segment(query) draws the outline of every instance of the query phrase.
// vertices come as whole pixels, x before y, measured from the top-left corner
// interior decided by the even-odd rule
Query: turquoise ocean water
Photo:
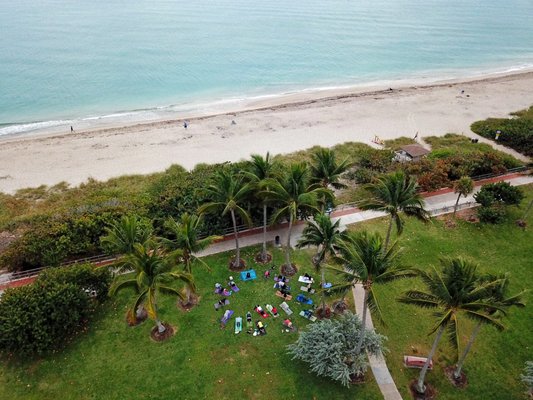
[[[187,105],[273,94],[316,88],[352,85],[392,79],[427,77],[456,77],[486,71],[501,71],[531,67],[533,63],[533,0],[424,0],[297,0],[289,1],[225,0],[173,0],[20,0],[14,1],[0,0],[0,135],[29,131],[37,127],[134,111],[139,115],[170,106],[177,110]]]

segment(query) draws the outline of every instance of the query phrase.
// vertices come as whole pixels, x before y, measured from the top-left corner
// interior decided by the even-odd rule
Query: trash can
[[[275,237],[275,246],[277,247],[281,247],[281,245],[280,236],[278,235],[276,236]]]

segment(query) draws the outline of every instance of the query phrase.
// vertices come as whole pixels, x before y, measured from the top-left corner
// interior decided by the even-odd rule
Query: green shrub
[[[360,168],[354,171],[351,171],[345,174],[346,178],[354,181],[358,184],[365,184],[369,183],[375,178],[379,175],[377,172],[367,168]]]
[[[363,345],[363,351],[360,355],[355,353],[362,325],[358,316],[348,312],[340,318],[333,320],[326,319],[308,326],[308,330],[301,333],[296,343],[288,345],[288,352],[296,359],[309,363],[309,370],[319,376],[327,377],[348,386],[359,372],[365,372],[368,366],[367,352],[374,355],[384,350],[383,343],[386,338],[372,330],[366,330]]]
[[[65,260],[98,254],[101,252],[99,239],[104,233],[105,227],[111,222],[119,219],[124,211],[119,207],[108,209],[83,211],[54,216],[46,215],[41,215],[33,218],[20,238],[11,243],[0,257],[0,265],[12,271],[36,268],[46,266],[57,266]]]
[[[497,142],[514,149],[528,156],[533,156],[533,106],[526,110],[515,113],[515,118],[491,118],[484,120],[474,122],[471,126],[472,131],[484,137],[494,140],[496,140],[497,131],[501,131],[500,132]]]
[[[108,295],[108,291],[112,281],[112,276],[107,268],[96,268],[91,264],[79,264],[77,265],[68,266],[57,268],[50,268],[43,271],[38,277],[35,282],[36,285],[47,285],[56,283],[61,284],[72,284],[76,286],[85,293],[101,302],[105,300]]]
[[[0,301],[0,352],[15,353],[19,355],[38,355],[56,349],[75,334],[84,323],[90,312],[91,303],[89,297],[74,284],[62,284],[49,282],[45,284],[34,284],[17,288],[7,289]]]
[[[490,206],[481,206],[477,208],[477,215],[480,221],[481,222],[486,223],[499,224],[504,222],[506,218],[506,212],[503,206],[499,205],[492,205]]]

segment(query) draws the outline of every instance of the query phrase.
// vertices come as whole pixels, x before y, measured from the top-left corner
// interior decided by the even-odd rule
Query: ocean
[[[210,105],[257,97],[324,88],[351,86],[402,79],[441,79],[532,68],[533,64],[533,1],[529,0],[447,0],[306,0],[281,1],[233,0],[174,0],[92,0],[0,0],[0,135],[22,134],[49,127],[87,124],[96,120],[125,117],[140,121],[197,111]]]

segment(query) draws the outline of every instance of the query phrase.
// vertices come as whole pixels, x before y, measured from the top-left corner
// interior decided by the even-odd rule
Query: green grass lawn
[[[228,253],[206,258],[212,269],[211,273],[200,267],[195,272],[201,298],[201,304],[188,313],[177,310],[175,298],[162,297],[160,308],[162,319],[177,327],[177,333],[166,343],[153,343],[148,333],[153,325],[149,320],[135,328],[126,327],[124,315],[133,297],[133,291],[124,291],[104,305],[91,323],[87,332],[79,336],[59,353],[33,361],[4,360],[0,369],[0,399],[6,399],[205,399],[287,399],[379,399],[381,396],[370,372],[366,384],[347,388],[308,373],[306,365],[290,359],[285,350],[286,345],[296,340],[296,334],[282,333],[282,317],[266,319],[268,336],[254,337],[243,332],[236,336],[233,331],[233,318],[225,331],[218,327],[223,311],[214,311],[213,304],[218,298],[213,292],[215,282],[226,283],[230,274],[227,268]],[[522,209],[511,208],[509,223],[497,226],[478,225],[460,221],[456,228],[446,228],[440,219],[425,225],[410,219],[401,238],[405,263],[422,269],[438,263],[439,256],[450,255],[469,256],[480,263],[483,271],[511,271],[513,292],[533,286],[533,212],[528,217],[528,229],[522,232],[513,222],[522,215],[526,205],[533,196],[533,186],[529,185]],[[452,363],[452,353],[443,340],[435,359],[437,367],[426,377],[439,391],[441,399],[524,399],[525,387],[518,381],[525,361],[533,359],[531,336],[533,329],[533,315],[530,304],[526,309],[512,310],[505,323],[509,327],[503,334],[487,327],[483,328],[465,365],[469,380],[468,388],[461,390],[453,388],[443,375],[442,368]],[[416,350],[418,355],[425,356],[434,338],[426,336],[434,321],[431,314],[397,302],[396,298],[407,288],[423,288],[418,280],[405,280],[377,289],[387,326],[378,326],[378,331],[388,336],[388,365],[404,398],[409,399],[407,383],[417,375],[417,370],[404,370],[401,357]],[[273,281],[261,278],[265,267],[256,266],[259,278],[252,282],[237,282],[242,290],[229,298],[235,315],[244,317],[258,303],[279,305],[281,301],[274,294]],[[311,272],[310,251],[296,251],[293,259],[302,267],[301,272]],[[386,230],[385,219],[354,225],[353,229]],[[303,330],[308,322],[296,314],[304,308],[294,301],[289,302],[294,312],[293,322]],[[273,265],[281,265],[284,255],[275,248]],[[464,344],[472,327],[467,324],[460,335]],[[243,256],[250,262],[256,249],[246,249]],[[294,295],[298,293],[297,276],[292,283]],[[532,295],[529,291],[525,300],[531,304]],[[260,317],[253,312],[254,321]]]
[[[513,223],[523,216],[524,210],[533,197],[533,185],[526,188],[527,199],[523,201],[521,209],[511,208],[509,221],[502,225],[482,225],[461,221],[456,228],[446,228],[442,220],[434,220],[428,224],[409,219],[399,242],[404,249],[403,259],[406,264],[424,269],[432,265],[437,265],[440,256],[467,256],[479,263],[482,271],[495,273],[507,271],[511,273],[512,294],[533,287],[533,211],[528,216],[528,227],[524,232]],[[527,308],[511,310],[504,322],[508,329],[502,333],[490,327],[483,327],[465,363],[464,369],[469,380],[467,389],[456,389],[447,381],[442,368],[453,364],[453,350],[448,346],[444,336],[435,358],[436,368],[427,374],[427,381],[437,387],[441,399],[493,399],[497,400],[526,398],[524,393],[526,389],[519,379],[526,360],[533,360],[533,294],[530,290],[525,297]],[[418,370],[405,370],[401,356],[414,354],[413,349],[417,349],[417,355],[426,356],[435,336],[427,336],[435,321],[430,312],[411,306],[398,303],[396,299],[404,291],[410,289],[426,289],[420,280],[403,280],[384,287],[379,287],[377,291],[383,310],[387,327],[377,326],[378,331],[389,338],[387,345],[391,352],[386,357],[389,368],[398,387],[405,399],[409,398],[408,387],[409,381],[418,376]],[[352,226],[355,230],[364,229],[386,231],[387,219]],[[468,340],[472,325],[467,322],[460,333],[463,347]]]
[[[198,287],[202,297],[200,305],[189,312],[176,309],[176,300],[170,297],[161,298],[160,311],[162,319],[177,327],[176,335],[164,343],[153,343],[148,336],[153,323],[148,321],[134,328],[126,327],[124,315],[133,297],[133,291],[120,292],[116,299],[111,299],[91,324],[87,333],[79,337],[61,353],[32,362],[9,362],[0,367],[0,399],[8,399],[181,399],[354,399],[380,399],[380,393],[370,373],[367,384],[347,389],[326,379],[319,378],[307,372],[307,365],[290,359],[284,347],[297,339],[296,333],[282,333],[282,319],[285,314],[280,310],[280,318],[266,318],[267,336],[254,337],[244,332],[234,335],[234,317],[223,331],[218,324],[224,311],[215,311],[213,305],[220,297],[213,293],[215,282],[226,283],[230,274],[227,268],[228,253],[207,258],[212,268],[210,273],[201,267],[196,272]],[[254,322],[261,317],[252,310],[255,305],[269,303],[279,306],[282,300],[274,295],[273,281],[262,278],[265,267],[257,267],[258,280],[250,282],[237,281],[240,292],[229,297],[235,316],[245,317],[246,311],[252,311]],[[301,272],[312,272],[309,263],[311,251],[298,251],[294,258],[297,264],[303,266]],[[291,320],[300,329],[304,329],[308,322],[297,314],[304,308],[293,300],[289,302],[294,313]],[[273,249],[274,264],[279,266],[284,258],[281,250]],[[246,249],[243,256],[250,262],[256,249]],[[294,295],[298,294],[299,283],[296,276],[291,283]],[[319,296],[313,295],[315,302]]]

